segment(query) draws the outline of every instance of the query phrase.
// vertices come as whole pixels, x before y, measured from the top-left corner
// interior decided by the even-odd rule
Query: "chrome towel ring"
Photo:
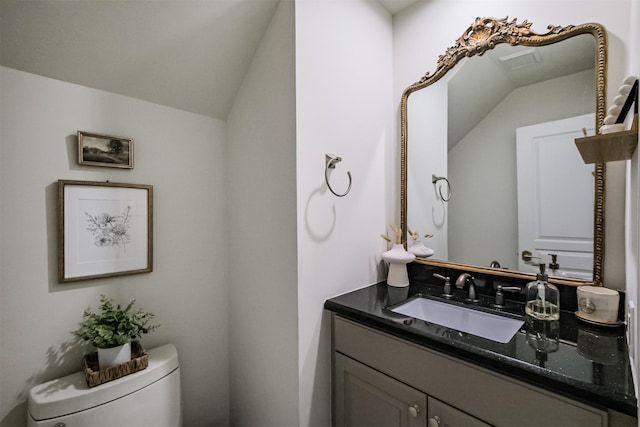
[[[444,197],[442,193],[442,185],[438,187],[438,191],[439,195],[442,200],[442,201],[447,202],[450,200],[451,196],[451,187],[449,182],[447,178],[445,177],[440,177],[433,174],[432,177],[432,183],[435,184],[439,181],[443,179],[446,183],[447,191],[447,197]]]
[[[328,188],[334,195],[338,197],[342,197],[346,196],[349,192],[351,188],[352,183],[352,179],[351,175],[348,170],[347,173],[349,180],[348,188],[343,194],[339,194],[334,191],[329,183],[328,173],[330,169],[334,169],[336,163],[340,162],[342,159],[341,157],[331,154],[326,154],[325,180]]]

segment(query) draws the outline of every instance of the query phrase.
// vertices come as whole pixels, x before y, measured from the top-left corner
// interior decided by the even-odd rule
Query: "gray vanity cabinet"
[[[490,425],[479,420],[445,403],[431,397],[428,397],[428,427],[490,427]]]
[[[335,371],[335,425],[342,427],[422,427],[426,425],[427,396],[423,393],[341,354],[336,354],[334,367]]]
[[[334,426],[339,427],[489,427],[489,425],[417,390],[384,374],[337,352],[334,359],[334,378],[335,382],[334,409]]]
[[[335,426],[427,426],[431,427],[504,426],[519,426],[606,427],[630,425],[631,417],[620,417],[619,413],[595,408],[474,365],[470,362],[440,353],[349,320],[332,313],[333,403],[333,421]]]

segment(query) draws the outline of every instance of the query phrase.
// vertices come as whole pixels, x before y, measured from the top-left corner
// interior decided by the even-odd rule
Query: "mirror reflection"
[[[551,275],[569,280],[600,282],[601,276],[599,242],[605,231],[594,227],[603,213],[596,209],[604,195],[596,183],[604,179],[603,165],[585,165],[573,142],[585,132],[592,135],[604,110],[602,80],[604,71],[600,62],[603,42],[596,31],[578,31],[554,42],[541,43],[499,44],[480,55],[464,58],[441,75],[425,76],[426,85],[420,90],[407,89],[404,107],[403,158],[406,174],[403,220],[413,231],[434,236],[422,242],[435,252],[426,263],[456,263],[512,272],[534,273],[541,262],[549,265]]]

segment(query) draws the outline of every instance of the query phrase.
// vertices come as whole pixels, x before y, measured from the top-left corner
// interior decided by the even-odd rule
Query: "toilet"
[[[182,423],[181,411],[180,374],[177,349],[171,343],[148,351],[149,364],[146,369],[100,385],[92,388],[88,387],[83,373],[79,372],[35,386],[29,391],[27,423],[28,427],[78,427],[91,426],[102,427],[127,426],[180,427]]]

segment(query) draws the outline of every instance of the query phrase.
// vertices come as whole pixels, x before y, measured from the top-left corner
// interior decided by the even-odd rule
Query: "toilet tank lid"
[[[93,388],[88,387],[83,373],[79,372],[35,386],[29,391],[28,408],[30,416],[37,421],[58,417],[88,409],[111,401],[141,389],[171,373],[179,367],[177,350],[173,344],[167,344],[148,351],[149,364],[146,369],[100,385]]]

